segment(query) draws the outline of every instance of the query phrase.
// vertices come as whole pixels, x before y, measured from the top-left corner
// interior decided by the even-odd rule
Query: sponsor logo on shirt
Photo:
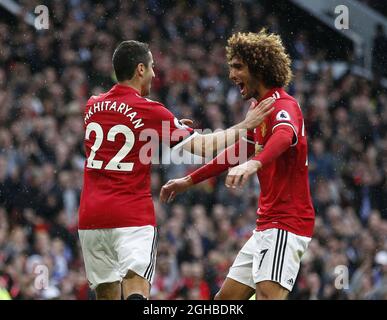
[[[261,145],[258,143],[256,143],[255,146],[255,155],[258,155],[263,149],[263,145]]]

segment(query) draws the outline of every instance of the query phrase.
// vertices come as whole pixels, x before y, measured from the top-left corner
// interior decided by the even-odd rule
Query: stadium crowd
[[[287,34],[277,17],[253,1],[238,2],[176,1],[170,1],[167,6],[155,0],[131,2],[93,1],[47,1],[50,12],[50,30],[38,31],[24,23],[21,18],[0,19],[0,299],[93,299],[93,294],[88,288],[77,232],[77,215],[84,163],[82,110],[89,96],[109,89],[114,83],[111,62],[112,49],[123,39],[136,39],[150,42],[155,62],[156,77],[152,86],[152,99],[161,101],[179,118],[191,118],[196,128],[224,128],[241,120],[249,105],[241,100],[238,89],[229,82],[224,48],[228,37],[235,30],[257,31],[263,26],[284,36],[286,46],[294,60],[294,79],[288,89],[299,101],[304,113],[309,142],[309,163],[311,190],[317,217],[314,237],[306,254],[291,299],[387,299],[387,92],[380,85],[347,72],[336,79],[332,68],[322,62],[318,51],[309,45],[307,33]],[[217,292],[237,252],[250,236],[255,224],[259,185],[256,178],[243,190],[229,190],[224,187],[224,176],[204,182],[169,205],[163,206],[157,201],[160,188],[169,178],[180,177],[194,169],[195,165],[172,165],[154,165],[152,176],[152,186],[159,227],[159,241],[155,281],[151,293],[152,299],[210,299]],[[35,5],[46,1],[20,1],[32,12]],[[40,265],[47,266],[48,282],[44,278]]]

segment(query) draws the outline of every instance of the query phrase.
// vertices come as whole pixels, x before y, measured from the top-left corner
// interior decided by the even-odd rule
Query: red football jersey
[[[304,121],[301,109],[297,101],[289,95],[281,88],[274,88],[268,92],[262,100],[270,96],[276,99],[273,105],[274,110],[259,127],[255,129],[255,141],[263,148],[268,140],[271,136],[274,129],[279,126],[284,125],[290,126],[294,131],[296,139],[290,148],[283,153],[276,159],[268,164],[258,171],[258,176],[261,190],[258,202],[257,221],[257,230],[260,231],[271,228],[276,228],[283,229],[302,236],[312,237],[313,232],[315,215],[310,194],[308,173],[307,142]]]
[[[184,142],[195,134],[192,129],[180,123],[162,104],[140,96],[139,92],[128,86],[117,84],[109,91],[98,96],[91,97],[88,101],[84,112],[85,138],[84,142],[86,155],[84,171],[84,179],[79,211],[79,229],[94,229],[152,225],[156,225],[153,203],[151,193],[150,171],[151,167],[151,146],[158,146],[161,140],[172,147]]]

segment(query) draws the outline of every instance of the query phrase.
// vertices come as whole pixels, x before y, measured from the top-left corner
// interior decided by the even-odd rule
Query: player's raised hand
[[[260,161],[252,160],[250,160],[246,162],[229,170],[225,183],[226,187],[230,188],[243,187],[246,183],[247,182],[249,177],[254,174],[260,169],[262,165]]]
[[[256,102],[252,102],[250,106],[249,110],[246,115],[244,122],[246,128],[249,129],[253,129],[259,126],[262,122],[274,109],[273,104],[275,100],[274,98],[270,97],[258,103],[258,106]]]
[[[172,201],[173,201],[177,194],[185,191],[190,188],[193,184],[192,180],[190,176],[187,176],[182,178],[170,180],[161,188],[160,193],[160,201],[164,203],[168,203]]]

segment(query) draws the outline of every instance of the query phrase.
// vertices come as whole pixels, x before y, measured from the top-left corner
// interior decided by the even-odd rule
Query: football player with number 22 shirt
[[[150,160],[149,151],[161,141],[174,148],[181,147],[197,155],[214,154],[246,135],[247,130],[257,127],[273,109],[271,105],[275,99],[267,99],[258,106],[253,102],[244,120],[231,128],[211,134],[202,135],[181,122],[161,103],[144,98],[149,94],[152,80],[155,76],[153,68],[154,63],[148,44],[131,40],[122,42],[115,50],[112,61],[118,83],[107,92],[90,98],[87,103],[84,114],[86,159],[84,170],[84,180],[79,209],[79,234],[87,277],[91,288],[96,290],[97,299],[116,299],[143,300],[149,298],[150,288],[154,275],[156,261],[157,231],[150,184]]]

